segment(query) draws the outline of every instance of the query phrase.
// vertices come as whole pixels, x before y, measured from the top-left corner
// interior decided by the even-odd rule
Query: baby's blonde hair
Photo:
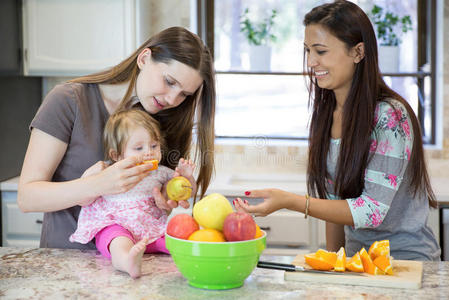
[[[103,138],[104,152],[106,160],[114,161],[110,154],[110,150],[114,150],[117,154],[117,157],[121,155],[129,139],[131,129],[139,126],[145,128],[152,139],[160,143],[161,149],[164,149],[164,140],[162,135],[161,135],[159,122],[157,121],[147,113],[141,110],[135,109],[123,110],[115,113],[110,116],[105,126],[103,134]]]

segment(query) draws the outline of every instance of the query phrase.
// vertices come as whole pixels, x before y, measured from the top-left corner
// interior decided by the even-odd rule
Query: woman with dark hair
[[[427,225],[429,206],[437,206],[427,173],[419,124],[413,110],[405,100],[385,84],[379,71],[377,45],[374,30],[367,15],[356,5],[348,1],[337,1],[313,8],[304,18],[305,38],[304,45],[310,84],[310,102],[313,109],[309,132],[309,151],[307,175],[307,187],[310,195],[300,196],[276,189],[246,191],[247,197],[264,198],[264,202],[253,206],[238,198],[235,202],[237,208],[262,217],[282,208],[298,211],[326,221],[326,241],[328,250],[336,251],[343,245],[348,255],[352,255],[363,247],[368,247],[376,240],[390,239],[391,254],[398,259],[425,260],[440,260],[440,249],[432,231]]]
[[[213,158],[214,142],[215,89],[213,61],[210,52],[198,36],[181,27],[171,27],[152,37],[126,59],[117,65],[105,71],[75,79],[55,87],[47,96],[31,124],[31,135],[20,178],[18,194],[18,206],[25,212],[37,211],[45,212],[40,247],[96,249],[93,241],[87,244],[69,243],[69,236],[75,231],[81,206],[90,204],[100,195],[122,193],[131,189],[145,177],[152,164],[139,164],[144,160],[143,156],[132,156],[110,166],[103,160],[102,132],[109,115],[124,109],[135,108],[144,110],[159,122],[166,146],[160,164],[175,169],[181,157],[189,158],[192,142],[196,143],[194,159],[199,168],[197,182],[203,196],[210,182],[214,164]],[[167,211],[177,206],[178,202],[166,199],[159,190],[153,190],[156,206]],[[188,209],[189,202],[181,201],[179,205]],[[196,141],[192,141],[192,130],[195,130]]]

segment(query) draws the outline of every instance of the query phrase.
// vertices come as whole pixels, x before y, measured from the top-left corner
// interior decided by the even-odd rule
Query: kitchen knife
[[[298,265],[280,263],[263,261],[258,261],[257,267],[262,268],[281,270],[293,272],[300,272],[315,273],[320,274],[341,275],[352,275],[363,276],[362,274],[354,272],[352,272],[348,273],[344,272],[320,271],[320,270],[307,269],[301,266],[296,266]]]

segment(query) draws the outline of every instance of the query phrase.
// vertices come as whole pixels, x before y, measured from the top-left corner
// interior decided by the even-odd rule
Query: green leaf
[[[255,22],[249,18],[249,8],[245,8],[244,13],[240,17],[240,22],[241,26],[240,31],[244,34],[247,39],[249,44],[258,45],[266,44],[270,42],[275,42],[276,38],[272,31],[273,26],[275,23],[274,21],[277,15],[277,11],[275,9],[271,10],[271,15],[263,20],[262,22]]]
[[[377,5],[373,5],[369,16],[372,21],[377,33],[377,37],[381,45],[398,45],[400,42],[400,38],[398,34],[406,33],[408,31],[413,29],[412,24],[411,17],[408,15],[404,16],[401,18],[393,12],[386,11],[381,7]]]

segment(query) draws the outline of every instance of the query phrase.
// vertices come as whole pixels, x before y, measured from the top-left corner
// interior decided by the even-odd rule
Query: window
[[[303,51],[304,29],[302,22],[304,15],[314,7],[329,1],[303,0],[236,0],[216,1],[198,0],[199,32],[213,52],[217,74],[217,95],[216,136],[222,138],[248,138],[256,136],[264,136],[274,139],[307,139],[309,115],[308,104],[308,95],[303,65]],[[383,72],[386,83],[410,102],[420,121],[423,131],[423,138],[426,143],[435,143],[435,25],[435,1],[417,0],[391,1],[385,0],[354,0],[365,12],[369,12],[374,4],[394,12],[400,16],[410,15],[412,23],[412,30],[401,36],[398,70]],[[255,23],[271,19],[274,9],[275,13],[273,20],[272,32],[276,39],[264,46],[252,46],[241,31],[242,16],[246,14]]]

